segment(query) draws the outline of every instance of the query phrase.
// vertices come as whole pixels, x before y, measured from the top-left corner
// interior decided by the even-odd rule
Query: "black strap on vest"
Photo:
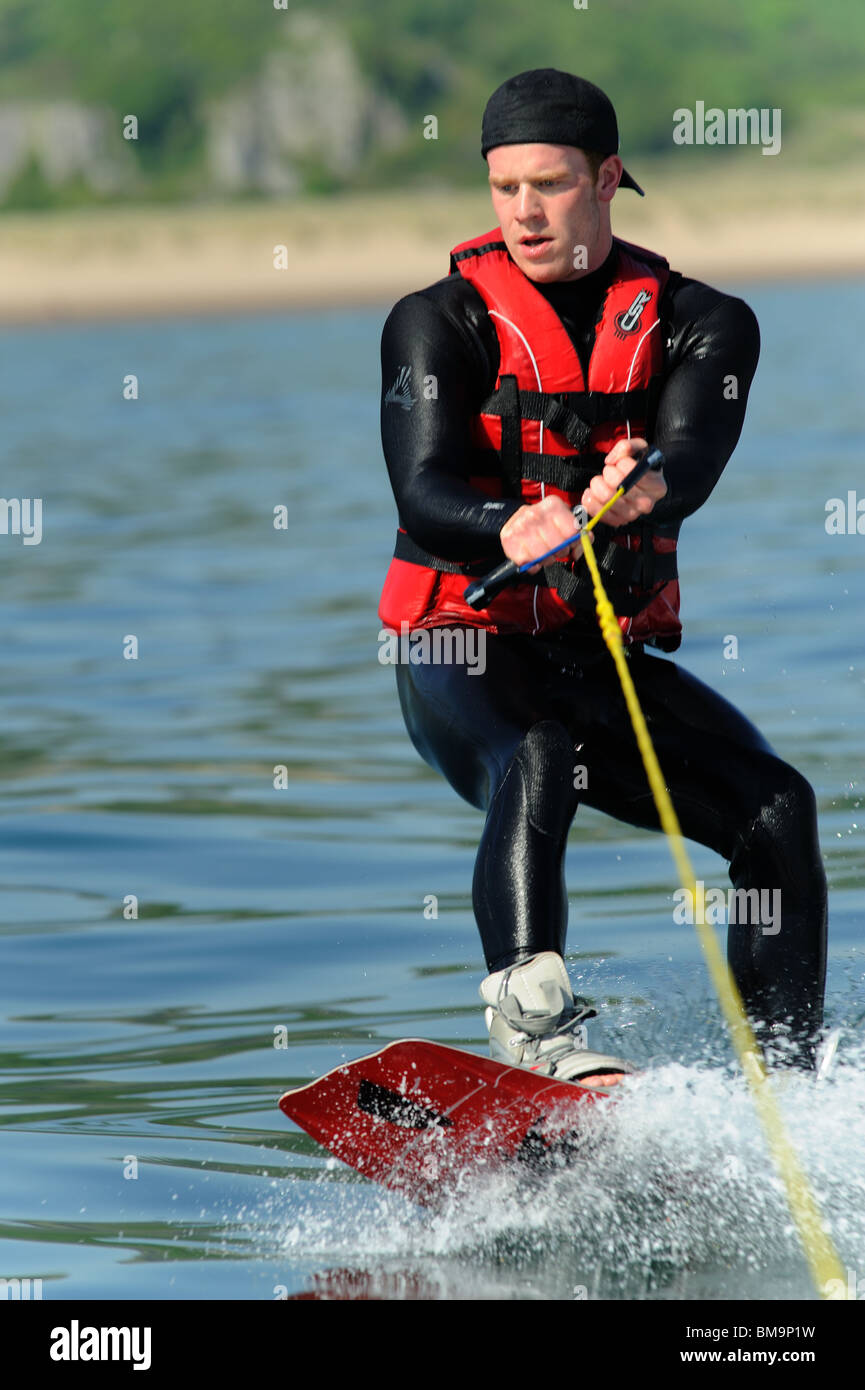
[[[528,481],[545,483],[580,496],[592,479],[600,471],[599,456],[594,454],[561,455],[524,453],[521,457],[521,478]],[[488,478],[502,480],[502,462],[499,450],[491,449],[476,449],[471,453],[467,472],[470,480]],[[521,490],[517,489],[515,496],[519,499]]]
[[[658,572],[664,567],[658,565],[658,560],[666,557],[655,552],[652,540],[652,532],[647,523],[643,522],[640,526],[640,546],[639,555],[641,559],[641,573],[640,584],[642,588],[648,589],[658,582],[662,575]],[[677,566],[674,562],[674,572],[670,577],[677,578]],[[675,563],[675,552],[672,557]]]
[[[573,492],[581,492],[598,472],[601,465],[599,455],[594,453],[560,455],[524,453],[521,462],[521,477],[526,480],[546,483]],[[499,450],[492,448],[475,448],[470,452],[466,471],[469,479],[493,478],[502,481],[502,464]]]
[[[542,482],[580,496],[599,470],[597,455],[582,455],[570,456],[522,454],[522,477],[528,481]]]
[[[651,540],[651,528],[641,525],[641,545],[639,550],[628,550],[613,542],[611,529],[599,525],[595,530],[595,553],[617,614],[621,616],[634,616],[645,608],[653,596],[649,591],[654,586],[674,580],[678,577],[676,552],[655,553]],[[569,564],[553,564],[545,570],[547,584],[556,590],[565,603],[576,609],[593,609],[595,602],[590,575],[585,565],[578,562],[575,569]]]
[[[501,462],[505,497],[519,497],[521,493],[521,477],[522,449],[520,395],[517,386],[517,379],[515,375],[506,375],[501,378],[498,393],[501,403]]]
[[[468,577],[479,577],[487,573],[494,562],[489,559],[469,563],[455,562],[436,556],[421,547],[401,528],[397,533],[394,558],[434,569],[439,572],[464,575]],[[525,576],[530,582],[534,582],[534,576]]]
[[[479,413],[498,417],[502,419],[503,447],[506,428],[526,419],[542,422],[547,428],[563,435],[574,448],[582,452],[588,449],[591,429],[596,426],[633,417],[646,421],[650,432],[662,384],[660,374],[652,378],[648,387],[618,393],[588,392],[564,392],[556,394],[515,390],[516,377],[502,377],[498,388],[480,404]]]
[[[645,592],[655,585],[677,579],[676,552],[655,553],[651,539],[651,528],[643,522],[640,526],[641,545],[639,550],[629,550],[613,542],[613,530],[600,524],[595,530],[595,551],[601,572],[607,582],[617,614],[632,617],[650,603],[651,595]],[[578,561],[576,570],[569,564],[551,564],[535,575],[520,575],[520,582],[555,588],[565,602],[576,608],[588,608],[594,605],[591,579],[585,566]],[[484,575],[490,568],[490,558],[472,563],[453,562],[436,556],[417,545],[405,531],[398,530],[394,558],[446,573],[463,575],[469,578]],[[635,587],[642,591],[638,596],[629,591]]]

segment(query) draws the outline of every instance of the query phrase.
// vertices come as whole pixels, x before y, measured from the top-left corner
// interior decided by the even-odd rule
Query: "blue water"
[[[378,442],[377,344],[382,311],[19,328],[1,333],[4,496],[43,498],[42,543],[0,535],[4,603],[0,815],[0,1278],[42,1278],[44,1297],[266,1299],[305,1292],[409,1298],[809,1298],[811,1285],[741,1082],[723,1067],[726,1043],[692,930],[672,924],[673,871],[663,842],[581,809],[569,845],[571,975],[602,1011],[591,1040],[651,1067],[646,1082],[625,1100],[602,1163],[561,1177],[530,1200],[507,1178],[470,1207],[428,1215],[354,1177],[280,1116],[278,1094],[398,1036],[422,1036],[481,1050],[486,1037],[476,988],[484,969],[470,906],[471,871],[481,818],[418,760],[403,730],[390,669],[378,663],[376,603],[393,538],[394,513]],[[815,786],[832,897],[828,1018],[845,1029],[836,1075],[818,1091],[794,1081],[782,1103],[845,1264],[865,1271],[865,1005],[863,779],[865,535],[827,535],[825,503],[862,485],[862,283],[747,288],[763,332],[763,355],[742,442],[709,504],[686,525],[681,550],[686,640],[677,659],[740,706]],[[697,876],[726,888],[725,865],[696,846]],[[139,376],[139,400],[121,398],[125,374]],[[288,507],[288,530],[273,528],[274,507]],[[738,660],[723,658],[728,636],[738,637]]]

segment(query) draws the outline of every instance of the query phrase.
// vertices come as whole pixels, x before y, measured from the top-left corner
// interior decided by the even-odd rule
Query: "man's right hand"
[[[523,506],[511,516],[502,529],[499,537],[505,556],[519,566],[536,556],[543,554],[565,539],[573,535],[578,527],[574,514],[560,496],[553,495],[537,503]],[[544,563],[547,565],[578,558],[582,552],[582,543],[578,541],[567,549],[563,549]],[[534,574],[543,567],[535,564],[528,572]]]

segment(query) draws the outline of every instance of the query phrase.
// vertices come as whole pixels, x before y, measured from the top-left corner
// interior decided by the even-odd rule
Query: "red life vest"
[[[509,257],[500,228],[455,247],[450,267],[472,283],[486,304],[499,341],[500,361],[495,388],[472,422],[472,463],[469,484],[491,498],[520,497],[530,504],[554,493],[574,507],[617,439],[646,435],[660,388],[663,353],[658,307],[669,273],[669,263],[654,253],[615,239],[619,262],[606,294],[585,381],[579,357],[558,314]],[[456,564],[423,551],[401,527],[378,612],[383,623],[395,629],[465,624],[501,633],[552,632],[583,614],[583,622],[596,627],[590,579],[583,561],[555,564],[508,587],[479,613],[464,603],[463,593],[470,578],[489,569],[496,561]],[[669,651],[680,643],[679,596],[675,558],[677,527],[653,524],[651,517],[624,528],[597,526],[594,550],[626,641],[648,641]]]

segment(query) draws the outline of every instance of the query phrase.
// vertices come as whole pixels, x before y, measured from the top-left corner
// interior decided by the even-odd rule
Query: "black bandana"
[[[538,143],[568,145],[605,155],[618,153],[619,137],[615,111],[607,96],[590,81],[549,68],[524,72],[509,79],[493,93],[485,109],[482,128],[482,156],[498,145]],[[620,187],[630,187],[642,195],[643,191],[627,172],[623,170]]]

